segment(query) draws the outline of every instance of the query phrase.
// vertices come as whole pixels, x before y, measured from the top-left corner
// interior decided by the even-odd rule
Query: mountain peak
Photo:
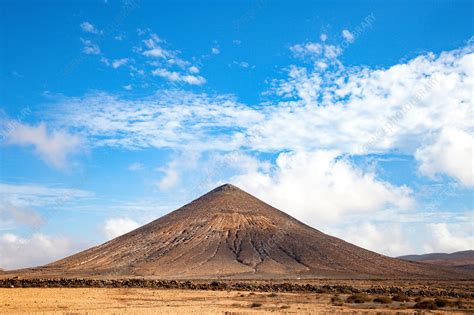
[[[224,184],[180,208],[137,229],[105,243],[51,264],[46,267],[73,275],[106,274],[112,270],[120,276],[151,276],[163,278],[213,278],[217,277],[240,278],[257,278],[338,277],[356,277],[370,275],[389,277],[424,276],[434,278],[445,276],[455,277],[452,270],[439,270],[432,267],[382,256],[325,234],[306,225],[231,184]],[[463,278],[465,273],[460,272]]]
[[[211,191],[212,192],[229,191],[242,191],[241,189],[229,183],[227,183],[220,186],[219,186]]]

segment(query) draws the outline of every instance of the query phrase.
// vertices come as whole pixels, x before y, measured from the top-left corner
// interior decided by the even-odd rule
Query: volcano
[[[179,209],[172,212],[135,230],[97,246],[37,269],[46,272],[65,275],[84,276],[122,277],[129,276],[152,277],[167,279],[194,279],[225,278],[252,279],[342,278],[364,278],[373,277],[400,278],[464,278],[466,274],[453,268],[434,266],[387,257],[351,244],[342,240],[325,234],[303,223],[234,186],[227,184],[215,189]]]

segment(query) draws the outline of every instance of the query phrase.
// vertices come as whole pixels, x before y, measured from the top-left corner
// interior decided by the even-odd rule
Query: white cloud
[[[424,243],[424,252],[453,252],[463,250],[470,250],[474,249],[474,241],[472,221],[465,224],[453,224],[443,223],[427,224],[427,235],[428,241]]]
[[[62,97],[58,99],[57,110],[50,118],[62,127],[73,128],[87,138],[92,146],[116,146],[128,148],[140,148],[153,147],[157,148],[172,147],[177,149],[184,147],[221,149],[230,150],[244,144],[245,138],[242,131],[259,122],[262,118],[262,114],[239,103],[231,95],[223,95],[213,96],[173,90],[162,90],[145,99],[130,100],[102,93],[88,95],[83,98],[74,98]]]
[[[123,58],[115,60],[111,63],[112,68],[114,68],[115,69],[120,67],[126,64],[130,60],[127,58]]]
[[[90,40],[84,39],[82,38],[80,39],[84,46],[83,48],[83,52],[86,54],[96,55],[100,54],[101,51],[98,45],[94,43]]]
[[[49,187],[48,186],[33,184],[10,184],[0,183],[0,229],[12,229],[22,225],[31,228],[38,228],[45,222],[46,218],[39,210],[43,207],[49,211],[64,209],[70,209],[79,202],[93,196],[93,194],[87,191],[76,189]]]
[[[204,77],[200,76],[188,75],[184,75],[178,72],[173,71],[169,71],[165,69],[160,68],[152,71],[153,76],[159,76],[165,78],[170,81],[177,82],[184,82],[193,85],[201,85],[205,83],[206,83],[206,81]]]
[[[111,61],[107,58],[103,57],[99,60],[106,65],[116,69],[127,64],[129,61],[129,59],[127,58],[116,59]]]
[[[12,184],[0,183],[0,196],[2,201],[10,203],[20,207],[40,206],[66,203],[77,199],[91,197],[92,193],[88,191],[77,189],[52,187],[43,185],[33,184]]]
[[[13,144],[29,146],[33,146],[41,159],[51,166],[57,168],[62,169],[66,168],[67,157],[78,150],[80,147],[82,142],[80,137],[76,135],[72,135],[62,130],[58,130],[48,133],[45,124],[41,123],[36,126],[31,126],[20,123],[18,123],[14,129],[9,133],[6,140],[8,144]]]
[[[129,232],[139,227],[140,225],[132,219],[123,217],[125,218],[113,218],[106,220],[106,221],[103,227],[103,232],[107,239],[109,240]]]
[[[470,90],[474,82],[472,44],[462,49],[442,53],[437,57],[432,54],[422,55],[404,64],[399,64],[386,69],[373,70],[369,68],[350,69],[332,65],[333,71],[323,71],[319,68],[292,66],[289,70],[289,78],[278,82],[275,91],[278,98],[283,100],[277,102],[278,106],[269,109],[264,120],[247,131],[250,147],[262,151],[335,149],[343,153],[359,154],[396,152],[414,156],[416,150],[430,143],[431,134],[437,130],[452,128],[471,135],[474,129],[471,111],[473,105]],[[322,46],[292,46],[295,54],[306,55],[313,51],[313,55],[307,57],[314,62],[320,60]],[[470,166],[465,165],[466,158],[462,158],[464,170]],[[431,152],[427,150],[419,152]]]
[[[421,163],[419,168],[421,173],[433,178],[438,174],[446,174],[456,179],[463,184],[467,186],[474,186],[474,177],[473,168],[474,158],[473,154],[474,148],[474,137],[467,132],[461,130],[450,128],[443,128],[435,138],[434,142],[425,144],[416,150],[415,155],[416,159]]]
[[[162,173],[163,173],[163,177],[156,183],[157,187],[161,190],[167,190],[172,188],[177,185],[180,179],[179,173],[177,167],[178,166],[177,162],[174,161],[170,163],[165,167],[159,168],[156,170]]]
[[[311,224],[318,224],[322,221],[331,222],[339,220],[345,216],[360,213],[372,213],[390,207],[408,209],[413,206],[414,201],[409,188],[402,186],[394,186],[387,182],[379,180],[374,173],[363,172],[352,164],[349,160],[340,157],[336,152],[324,151],[316,152],[302,152],[280,153],[276,161],[276,168],[268,172],[254,171],[234,177],[232,181],[251,193],[293,216]]]
[[[143,170],[144,169],[144,165],[141,163],[136,162],[131,164],[130,164],[128,168],[128,170],[133,171]]]
[[[321,43],[308,42],[303,44],[297,44],[290,47],[290,50],[296,58],[307,59],[313,61],[319,61],[324,60],[331,63],[339,62],[337,59],[343,52],[342,48],[338,46]]]
[[[386,211],[380,211],[373,215],[359,214],[346,216],[339,221],[331,224],[320,225],[323,231],[357,245],[390,256],[396,256],[437,252],[451,252],[474,249],[474,237],[472,233],[472,224],[473,216],[472,212],[463,213],[437,210],[432,212],[416,211],[405,212],[393,209]],[[421,209],[422,205],[416,207]]]
[[[346,29],[342,31],[342,35],[343,37],[346,41],[351,43],[354,42],[354,35],[348,30]]]
[[[383,223],[375,224],[366,219],[366,221],[355,224],[348,223],[341,228],[333,230],[334,235],[354,244],[369,250],[375,251],[379,253],[394,257],[409,254],[420,253],[421,248],[415,243],[419,241],[419,239],[416,234],[414,235],[401,225],[392,223]],[[416,232],[420,232],[420,229],[416,229]]]
[[[154,59],[146,63],[156,67],[152,72],[152,75],[161,77],[173,82],[184,82],[193,85],[201,85],[207,82],[204,77],[195,75],[200,71],[198,67],[185,60],[178,57],[180,53],[179,51],[167,49],[163,47],[164,41],[159,38],[156,34],[151,34],[148,39],[142,40],[146,48],[141,54],[146,57]],[[138,52],[143,49],[138,48]]]
[[[320,40],[323,42],[325,42],[327,39],[328,38],[326,34],[324,34],[324,33],[320,35]]]
[[[3,227],[11,225],[12,227],[17,224],[26,225],[26,226],[36,228],[42,225],[44,222],[43,218],[39,214],[39,213],[31,209],[24,207],[20,207],[13,204],[7,201],[0,201],[0,227],[4,226]]]
[[[189,68],[189,72],[195,74],[200,72],[199,68],[195,66],[192,66]]]
[[[156,47],[149,50],[143,52],[143,55],[149,57],[157,57],[162,58],[171,57],[170,53],[168,53],[168,51],[160,47]]]
[[[83,31],[88,33],[99,34],[100,32],[94,25],[89,22],[86,21],[86,22],[81,23],[80,26]]]
[[[234,61],[234,63],[238,65],[239,67],[244,68],[249,68],[250,64],[249,63],[244,61],[238,62]]]
[[[131,84],[123,86],[124,89],[128,91],[131,91],[133,88]]]
[[[211,50],[212,54],[216,54],[214,55],[220,54],[220,49],[217,47],[213,47]]]
[[[115,36],[114,35],[114,39],[118,41],[121,41],[125,39],[127,37],[123,34],[119,34]]]
[[[77,245],[67,238],[62,236],[51,236],[38,233],[34,234],[30,237],[26,238],[10,233],[5,233],[0,236],[0,267],[6,269],[15,269],[42,265],[51,262],[69,255],[81,248],[82,246]]]

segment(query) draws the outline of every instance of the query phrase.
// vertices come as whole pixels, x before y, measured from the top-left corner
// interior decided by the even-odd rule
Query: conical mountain
[[[66,275],[111,277],[138,276],[179,279],[186,278],[265,278],[374,277],[426,277],[433,278],[462,276],[450,268],[436,267],[391,258],[369,251],[323,233],[304,224],[238,188],[232,185],[226,184],[215,189],[181,208],[135,230],[103,244],[84,251],[41,268],[43,272],[49,271]]]

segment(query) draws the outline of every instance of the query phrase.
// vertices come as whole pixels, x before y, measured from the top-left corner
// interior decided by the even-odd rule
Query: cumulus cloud
[[[100,32],[94,25],[89,22],[86,21],[82,23],[81,22],[80,26],[83,31],[89,33],[96,34],[100,34]]]
[[[195,74],[200,72],[199,68],[195,66],[192,66],[189,68],[189,72]]]
[[[103,232],[107,239],[109,240],[129,232],[139,227],[140,225],[132,219],[128,218],[111,218],[105,221],[103,228]]]
[[[216,54],[214,55],[220,54],[220,49],[217,47],[213,47],[211,50],[212,54]]]
[[[156,69],[152,71],[152,75],[162,77],[174,82],[184,82],[193,85],[201,85],[205,83],[207,83],[206,82],[205,78],[201,76],[189,75],[184,75],[181,73],[173,71],[169,71],[165,69]]]
[[[115,69],[120,67],[126,64],[127,64],[128,60],[128,58],[123,58],[119,59],[112,61],[111,66]]]
[[[472,250],[474,247],[474,237],[472,233],[472,221],[467,223],[461,224],[438,223],[428,224],[426,230],[428,239],[423,246],[425,252],[451,252],[463,250]]]
[[[173,82],[183,82],[192,85],[201,85],[207,82],[204,77],[196,75],[199,71],[198,67],[179,57],[180,51],[168,49],[164,47],[165,42],[156,35],[152,33],[149,38],[143,40],[145,47],[141,54],[146,57],[151,58],[153,61],[147,63],[157,68],[151,71],[152,75],[161,77]],[[142,50],[140,47],[138,50]]]
[[[458,130],[458,134],[463,134],[462,143],[458,141],[449,144],[457,153],[464,152],[458,166],[466,172],[471,168],[466,162],[469,158],[466,147],[474,129],[472,117],[472,99],[470,89],[473,83],[473,69],[471,65],[474,61],[473,47],[470,43],[464,48],[442,53],[438,56],[431,54],[422,55],[406,63],[395,65],[386,69],[356,68],[358,69],[342,68],[337,64],[333,64],[334,70],[328,73],[316,65],[322,57],[323,45],[317,46],[306,44],[293,47],[294,53],[315,62],[313,67],[293,66],[289,68],[289,78],[278,82],[275,89],[276,96],[285,100],[278,102],[278,107],[267,110],[265,119],[247,131],[250,146],[260,151],[335,149],[348,154],[374,154],[395,152],[414,156],[423,160],[422,165],[424,174],[447,171],[450,176],[459,176],[461,171],[439,165],[438,157],[431,160],[424,155],[433,153],[440,147],[433,144],[431,135],[438,130]],[[463,178],[464,182],[469,182],[469,178]]]
[[[348,30],[346,29],[342,31],[342,35],[345,40],[351,43],[354,42],[354,35]]]
[[[94,43],[90,40],[81,38],[82,39],[80,39],[84,46],[83,47],[83,51],[85,54],[92,55],[96,55],[100,54],[101,51],[98,45]]]
[[[474,186],[474,181],[473,164],[474,158],[473,154],[474,148],[474,138],[472,134],[458,129],[450,128],[443,128],[437,135],[432,143],[426,143],[415,151],[415,157],[420,163],[419,171],[423,174],[433,178],[438,174],[446,174],[456,179],[461,183],[467,186]]]
[[[345,216],[360,213],[372,213],[390,207],[407,209],[413,206],[414,201],[411,195],[411,190],[403,186],[394,186],[377,178],[375,173],[363,172],[352,164],[349,160],[340,157],[338,153],[329,151],[301,152],[280,153],[276,161],[276,168],[267,172],[255,171],[234,177],[233,182],[255,195],[301,220],[313,224],[323,221],[329,222],[339,220]]]
[[[111,67],[115,69],[119,68],[125,65],[129,62],[129,60],[128,58],[124,58],[112,60],[108,60],[110,59],[103,57],[99,60],[106,65]]]
[[[166,168],[161,171],[165,174],[164,175],[157,183],[158,188],[161,190],[167,190],[173,188],[179,181],[179,176],[178,171],[174,168]]]
[[[6,269],[14,269],[38,266],[51,262],[69,255],[82,248],[82,246],[75,243],[66,237],[62,236],[52,236],[39,233],[35,233],[30,237],[23,237],[10,233],[5,233],[0,235],[0,267]]]
[[[380,222],[374,222],[369,218],[359,219],[355,220],[348,220],[337,227],[330,228],[329,231],[334,235],[364,248],[394,257],[403,255],[442,252],[448,253],[465,250],[472,250],[474,245],[474,238],[472,234],[472,224],[459,222],[449,223],[399,223],[390,221]]]
[[[416,234],[410,233],[409,229],[400,224],[394,223],[374,223],[369,220],[363,222],[359,222],[356,224],[349,224],[343,225],[343,228],[337,228],[332,231],[334,235],[363,248],[393,257],[417,253],[421,253],[422,248],[417,243],[419,239]],[[422,228],[415,231],[419,233],[425,229]]]
[[[78,150],[80,147],[82,142],[80,137],[61,130],[56,130],[52,132],[48,132],[44,123],[34,126],[18,123],[14,129],[8,134],[7,141],[8,144],[12,144],[28,146],[33,146],[38,156],[49,165],[55,168],[63,169],[66,168],[67,157]]]

